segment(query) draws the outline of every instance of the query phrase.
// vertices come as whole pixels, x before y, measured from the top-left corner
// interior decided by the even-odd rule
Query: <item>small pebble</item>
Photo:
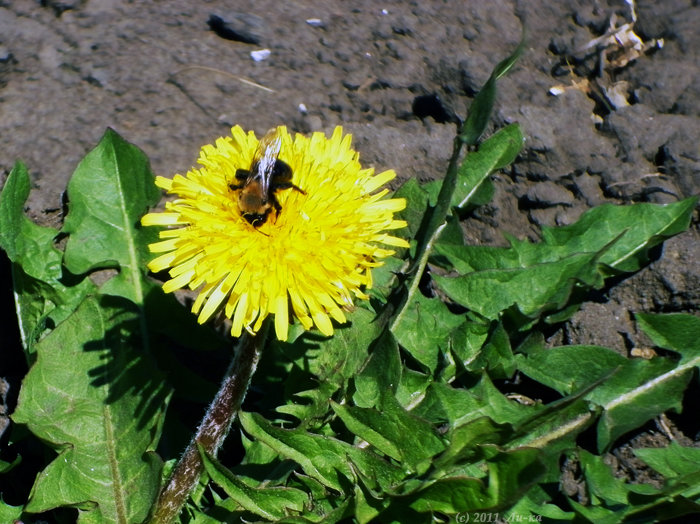
[[[324,27],[324,24],[322,20],[318,18],[310,18],[306,20],[307,24],[314,27]]]
[[[13,56],[10,50],[6,47],[2,45],[0,45],[0,62],[8,62],[12,60]]]
[[[259,62],[267,59],[271,54],[271,53],[270,49],[262,49],[260,50],[252,51],[251,50],[250,55],[255,62]]]

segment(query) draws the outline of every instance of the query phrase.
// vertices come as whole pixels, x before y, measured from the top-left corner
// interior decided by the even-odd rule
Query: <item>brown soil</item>
[[[527,27],[527,49],[515,68],[500,83],[494,126],[519,121],[527,137],[526,149],[510,171],[496,176],[496,195],[492,203],[478,211],[467,224],[470,243],[503,244],[503,232],[537,240],[540,226],[572,223],[585,210],[600,203],[669,202],[700,192],[700,56],[700,10],[694,0],[642,1],[637,6],[636,36],[651,46],[635,60],[613,67],[616,60],[630,56],[619,49],[583,48],[611,28],[633,20],[624,0],[583,1],[497,0],[491,2],[391,1],[310,2],[261,0],[223,1],[120,2],[112,0],[0,1],[0,186],[17,158],[27,162],[34,185],[27,213],[38,222],[57,225],[54,210],[61,207],[61,195],[76,164],[110,126],[147,153],[157,174],[182,173],[194,165],[200,146],[226,133],[233,123],[260,133],[280,123],[300,132],[331,129],[339,124],[352,133],[364,163],[381,169],[394,168],[402,181],[412,177],[422,181],[442,177],[449,156],[456,114],[461,116],[495,64],[517,47],[524,23]],[[624,351],[647,345],[633,324],[634,312],[699,311],[700,299],[700,233],[696,214],[691,230],[667,242],[658,261],[588,302],[575,317],[552,336],[550,343],[594,343]],[[2,275],[3,303],[11,299],[8,275]],[[269,58],[256,63],[250,52],[269,48]],[[624,474],[633,477],[634,462],[626,461]],[[561,86],[562,95],[549,94],[552,86]]]

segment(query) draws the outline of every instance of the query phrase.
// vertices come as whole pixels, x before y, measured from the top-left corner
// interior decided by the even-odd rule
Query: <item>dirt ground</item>
[[[669,202],[700,192],[700,31],[700,11],[695,0],[641,1],[634,14],[625,0],[372,1],[315,2],[299,0],[125,2],[114,0],[0,0],[0,186],[17,158],[27,163],[34,185],[27,212],[37,222],[58,226],[61,195],[75,166],[109,126],[145,151],[157,174],[183,173],[195,163],[199,149],[237,124],[260,133],[280,123],[300,132],[328,130],[339,124],[352,133],[363,162],[380,170],[394,168],[402,181],[414,177],[422,181],[442,177],[449,156],[456,114],[461,116],[495,64],[517,47],[524,23],[527,29],[526,51],[514,69],[500,81],[494,126],[519,121],[527,137],[526,149],[510,171],[496,175],[496,198],[467,221],[467,236],[471,243],[503,244],[503,232],[536,240],[540,226],[570,224],[585,210],[600,203]],[[633,325],[633,312],[700,311],[700,235],[697,212],[691,230],[667,242],[659,260],[590,300],[573,319],[551,335],[550,343],[603,344],[624,353],[645,343]],[[617,30],[617,44],[606,46],[607,36],[627,23],[638,39],[625,40],[631,33]],[[0,288],[3,304],[11,303],[9,276],[3,273]],[[256,62],[254,52],[268,49],[269,56]],[[14,329],[5,316],[3,338]]]

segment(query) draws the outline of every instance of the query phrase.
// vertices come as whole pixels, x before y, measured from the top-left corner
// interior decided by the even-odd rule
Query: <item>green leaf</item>
[[[579,389],[604,377],[619,367],[626,365],[628,359],[610,349],[597,346],[573,345],[533,351],[526,357],[517,354],[516,359],[518,369],[535,380],[557,391],[563,395],[568,395]]]
[[[572,521],[574,516],[573,512],[567,512],[550,502],[552,498],[549,493],[542,488],[542,484],[535,486],[511,508],[504,513],[504,519],[507,522],[568,522]]]
[[[411,281],[397,306],[398,312],[391,323],[392,327],[400,321],[405,312],[405,308],[414,299],[431,251],[434,244],[448,225],[446,220],[457,194],[457,204],[463,206],[475,195],[484,196],[478,191],[491,170],[505,165],[510,158],[515,156],[522,146],[522,136],[516,124],[497,136],[486,146],[483,153],[478,153],[473,168],[465,165],[471,163],[468,156],[462,167],[458,166],[460,154],[465,141],[463,135],[455,139],[452,153],[446,173],[441,183],[434,207],[429,205],[418,222],[420,226],[415,231],[416,245],[415,254],[407,272],[411,277]],[[495,79],[507,71],[517,58],[519,50],[514,55],[499,64],[489,80],[490,84],[485,91],[495,98]],[[475,131],[474,122],[477,126],[484,125],[478,131],[478,135],[473,137],[475,144],[487,123],[474,118],[470,115],[464,127]],[[484,103],[475,100],[474,108],[485,108]],[[491,112],[493,101],[492,97],[487,112],[487,119]],[[460,192],[456,191],[460,181]],[[480,112],[483,117],[484,112],[480,110],[473,113]],[[513,139],[516,134],[520,139]],[[413,207],[411,211],[415,214]]]
[[[27,354],[33,354],[33,344],[44,334],[47,322],[58,324],[74,311],[83,298],[95,288],[88,279],[76,282],[70,285],[64,282],[61,264],[62,253],[55,248],[54,240],[58,233],[55,229],[36,225],[24,215],[24,205],[30,190],[30,180],[25,166],[18,162],[9,175],[0,195],[0,247],[6,251],[12,263],[12,273],[16,307],[23,345]]]
[[[489,370],[489,376],[493,378],[511,378],[515,370],[515,363],[508,335],[502,323],[496,323],[487,340],[475,355],[467,362],[463,362],[466,369],[471,372],[476,372],[480,373],[486,370]]]
[[[438,364],[439,352],[447,350],[447,341],[452,331],[465,321],[462,316],[452,314],[444,303],[436,298],[431,299],[424,296],[420,293],[416,293],[412,301],[407,304],[400,319],[392,326],[392,332],[401,346],[404,348],[433,374]]]
[[[451,202],[451,206],[463,209],[484,204],[490,201],[493,187],[488,185],[491,174],[511,164],[523,148],[524,138],[519,124],[515,123],[500,129],[480,144],[478,150],[469,152],[460,165],[457,172],[457,181]],[[417,201],[427,205],[428,199],[432,201],[436,199],[440,188],[441,181],[428,182],[421,187],[412,179],[404,185],[407,185],[406,195],[413,196]],[[417,209],[410,215],[416,221]],[[418,198],[418,191],[422,191],[422,198]],[[441,242],[446,241],[441,236]]]
[[[35,435],[56,448],[60,455],[37,477],[27,508],[28,512],[40,512],[62,506],[73,506],[87,510],[83,518],[106,522],[140,522],[145,518],[159,488],[161,460],[153,451],[158,440],[167,399],[164,383],[144,354],[137,349],[138,314],[131,303],[118,299],[97,299],[89,298],[67,319],[37,345],[37,361],[24,379],[13,421],[27,426]]]
[[[468,153],[461,165],[458,172],[458,179],[452,201],[453,206],[462,208],[474,203],[474,199],[480,189],[492,173],[505,167],[512,163],[520,152],[525,141],[519,124],[511,124],[499,130],[482,143],[477,151]]]
[[[412,412],[435,423],[441,423],[448,422],[453,428],[462,425],[481,417],[486,416],[498,424],[516,424],[520,421],[529,417],[542,407],[534,405],[527,406],[508,399],[495,387],[487,375],[483,374],[478,382],[468,389],[456,388],[449,385],[435,382],[429,387],[423,400]]]
[[[630,430],[635,428],[668,409],[680,409],[683,393],[690,377],[695,360],[678,366],[669,359],[658,358],[651,360],[629,360],[609,349],[595,346],[567,346],[548,349],[530,350],[527,357],[517,356],[518,368],[533,379],[558,391],[563,395],[567,395],[593,384],[593,389],[584,396],[590,402],[604,409],[598,428],[599,448],[606,449],[615,438]],[[584,412],[579,413],[573,412],[570,423],[565,424],[573,429],[578,419],[584,426],[587,418]]]
[[[333,337],[322,337],[310,332],[298,337],[293,344],[273,342],[267,346],[254,380],[254,386],[269,391],[274,390],[279,393],[267,395],[259,409],[271,409],[297,418],[301,427],[314,426],[322,422],[329,410],[329,399],[335,396],[338,391],[345,391],[352,380],[357,378],[368,359],[367,351],[381,331],[381,326],[369,310],[358,309],[348,315],[349,322],[337,329]]]
[[[491,166],[503,165],[503,161],[508,157],[501,146],[505,144],[505,151],[509,152],[522,146],[522,137],[516,147],[511,142],[514,127],[494,139],[491,143],[492,150],[486,145],[485,153],[478,156],[473,173],[469,174],[467,166],[459,168],[458,164],[462,148],[465,142],[471,145],[475,145],[487,123],[483,118],[489,119],[492,110],[496,78],[508,70],[518,56],[512,56],[497,66],[482,94],[478,95],[473,106],[473,110],[462,129],[462,134],[455,138],[452,153],[445,176],[439,186],[439,190],[433,206],[428,196],[436,190],[435,185],[424,195],[420,194],[415,185],[407,186],[404,192],[415,197],[411,207],[403,216],[417,218],[418,228],[413,231],[416,241],[415,255],[407,272],[412,275],[412,279],[404,296],[394,323],[403,314],[402,307],[411,301],[417,290],[418,283],[426,266],[428,257],[434,244],[441,234],[447,224],[446,219],[453,204],[461,170],[462,174],[462,186],[459,202],[463,205],[475,194],[488,174],[483,170]],[[467,133],[478,131],[471,141],[465,140],[464,129],[468,129]],[[422,213],[422,206],[417,209],[415,202],[425,203],[426,212]],[[512,59],[510,66],[505,64]]]
[[[466,369],[471,369],[471,363],[479,356],[484,345],[488,339],[490,330],[489,324],[470,322],[465,322],[453,332],[451,343],[451,348],[456,360]]]
[[[603,462],[603,458],[592,454],[584,450],[580,450],[578,454],[580,459],[581,467],[585,475],[588,489],[593,495],[606,501],[610,504],[627,504],[627,498],[629,491],[625,481],[614,477],[609,466]]]
[[[372,287],[365,292],[370,296],[370,301],[361,301],[357,303],[357,307],[363,307],[371,311],[373,304],[371,299],[377,299],[381,304],[385,304],[395,287],[398,273],[399,275],[405,265],[405,261],[403,257],[399,258],[398,251],[396,255],[388,257],[382,261],[382,265],[372,269]],[[406,251],[405,247],[400,249]]]
[[[84,298],[96,290],[94,284],[88,279],[83,279],[71,285],[65,285],[61,280],[43,281],[28,275],[17,265],[13,265],[12,270],[13,284],[15,296],[15,305],[18,318],[23,347],[28,356],[28,361],[33,363],[34,344],[52,328],[59,324],[75,310]]]
[[[496,507],[505,508],[513,504],[538,481],[545,471],[540,460],[541,454],[540,450],[532,448],[520,448],[505,452],[500,452],[492,458],[487,461],[489,472],[489,494]]]
[[[381,325],[375,321],[374,314],[366,310],[358,308],[348,317],[349,323],[336,331],[333,336],[319,341],[309,347],[312,335],[308,337],[300,337],[294,345],[303,349],[299,361],[300,367],[307,370],[318,377],[320,381],[329,382],[337,386],[343,386],[348,379],[355,376],[367,358],[367,349],[374,340],[380,335]]]
[[[630,360],[605,382],[586,396],[588,400],[602,407],[604,411],[598,426],[598,446],[600,450],[607,449],[617,437],[641,425],[652,418],[670,409],[681,410],[683,393],[693,373],[692,367],[677,366],[670,359],[657,358],[650,360]]]
[[[663,315],[643,314],[637,314],[635,317],[639,326],[651,339],[653,343],[659,347],[672,350],[682,355],[681,365],[700,365],[700,319],[694,316],[686,314],[667,314]]]
[[[450,477],[437,480],[426,488],[413,495],[410,507],[415,510],[422,513],[433,512],[438,512],[451,515],[473,510],[491,507],[493,502],[489,497],[484,484],[480,479],[465,477]]]
[[[326,524],[335,524],[343,519],[351,516],[350,510],[351,498],[341,499],[330,492],[324,486],[314,479],[296,471],[294,476],[290,478],[294,484],[304,489],[309,495],[310,501],[304,506],[304,511],[300,513],[298,517],[288,517],[279,521],[292,523],[301,522],[316,522]]]
[[[562,249],[566,252],[592,252],[600,250],[618,237],[621,231],[626,233],[601,256],[600,263],[619,272],[629,272],[639,270],[648,260],[648,253],[650,249],[667,239],[687,229],[691,216],[699,197],[691,197],[678,202],[664,205],[644,203],[627,206],[602,205],[589,210],[573,225],[561,227],[545,227],[542,231],[543,244],[553,247],[553,254]]]
[[[241,465],[266,465],[274,463],[278,458],[278,454],[270,447],[259,441],[247,438],[245,434],[241,434],[242,444],[245,450],[245,455],[242,461]]]
[[[215,459],[211,457],[199,446],[200,453],[204,466],[212,481],[218,485],[244,509],[268,520],[279,520],[293,512],[302,512],[309,501],[308,495],[303,491],[297,489],[285,487],[253,487],[240,480],[229,470],[223,466]]]
[[[518,46],[512,54],[503,60],[496,66],[485,84],[475,98],[470,108],[468,117],[461,130],[461,140],[468,145],[475,145],[486,128],[490,120],[496,96],[496,81],[510,70],[519,58],[525,47],[524,33]]]
[[[384,332],[373,346],[372,353],[366,364],[359,374],[354,378],[355,390],[353,397],[355,404],[360,407],[372,407],[379,406],[381,399],[387,390],[395,394],[400,384],[402,369],[398,346],[391,332]]]
[[[527,446],[544,450],[544,459],[548,461],[551,474],[557,477],[548,479],[553,482],[559,481],[559,457],[562,452],[575,447],[577,437],[595,421],[589,403],[582,399],[583,392],[574,396],[566,398],[543,407],[531,414],[529,418],[521,420],[516,426],[516,436],[508,443],[507,447],[512,448],[520,446]]]
[[[547,320],[552,322],[565,320],[573,311],[569,300],[575,305],[581,300],[571,298],[574,283],[579,291],[589,288],[600,288],[603,284],[602,277],[616,272],[638,270],[646,259],[649,249],[670,236],[686,229],[696,198],[691,198],[678,203],[665,205],[639,204],[631,206],[602,206],[588,211],[574,225],[558,228],[543,228],[543,243],[535,244],[510,238],[511,248],[462,246],[437,243],[434,254],[445,258],[463,276],[450,278],[436,276],[435,280],[452,299],[489,319],[494,319],[503,311],[515,305],[526,318],[534,319],[547,312],[561,312]]]
[[[587,396],[589,400],[603,407],[604,413],[598,428],[598,444],[600,449],[606,449],[615,438],[669,409],[681,410],[683,394],[693,374],[693,368],[700,364],[700,354],[698,333],[699,323],[698,318],[688,315],[640,315],[638,317],[640,325],[658,345],[680,352],[683,356],[679,364],[670,359],[657,357],[651,360],[626,360],[615,375]]]
[[[314,388],[296,393],[293,395],[288,403],[275,408],[276,412],[290,415],[298,419],[301,426],[305,427],[315,419],[322,419],[328,411],[328,403],[333,394],[337,391],[337,387],[327,382],[322,382]]]
[[[489,319],[494,320],[505,310],[515,305],[523,316],[534,319],[545,312],[563,308],[567,303],[575,287],[601,287],[602,280],[596,269],[596,263],[599,253],[584,253],[569,256],[555,262],[543,263],[517,269],[488,269],[454,278],[435,276],[434,280],[451,299]]]
[[[397,218],[407,221],[407,228],[398,231],[398,234],[406,233],[406,238],[414,238],[417,233],[426,209],[432,200],[433,204],[439,190],[439,185],[431,185],[421,186],[415,178],[410,178],[402,184],[394,194],[394,198],[402,198],[406,199],[406,208],[397,214]],[[427,190],[432,187],[432,196]]]
[[[357,468],[358,472],[368,479],[372,479],[383,489],[387,489],[399,481],[403,475],[400,469],[383,460],[373,452],[357,448],[334,438],[318,435],[297,429],[285,430],[272,425],[258,414],[241,412],[239,418],[242,427],[249,435],[263,442],[282,456],[294,461],[300,465],[305,474],[315,479],[322,484],[339,492],[345,492],[354,481],[354,473],[349,461]]]
[[[577,515],[577,516],[582,517],[582,522],[589,522],[599,524],[617,524],[623,522],[624,517],[619,508],[611,509],[597,505],[583,505],[573,500],[569,500],[569,504]]]
[[[398,388],[395,393],[397,399],[401,406],[408,410],[412,410],[423,398],[427,389],[432,382],[431,376],[402,366],[401,375]]]
[[[434,467],[440,476],[445,476],[453,466],[474,462],[479,446],[486,444],[503,445],[513,434],[513,427],[509,424],[498,424],[487,417],[479,417],[460,426],[451,429],[447,435],[448,447],[434,462]]]
[[[22,516],[23,510],[23,506],[12,506],[1,500],[0,501],[0,522],[5,522],[10,523],[19,522]]]
[[[438,241],[454,244],[464,244],[464,233],[459,218],[456,214],[451,214],[446,217],[446,222],[445,226],[440,233]]]
[[[22,458],[21,455],[17,455],[13,461],[9,462],[0,459],[0,474],[4,474],[9,472],[22,462]]]
[[[700,448],[695,447],[681,446],[678,442],[672,441],[667,448],[638,448],[633,450],[635,455],[640,458],[649,466],[666,477],[671,478],[679,476],[695,474],[700,471]]]
[[[367,442],[383,453],[395,459],[410,471],[414,472],[418,471],[420,463],[442,451],[445,446],[435,433],[431,424],[403,409],[393,395],[385,392],[381,410],[373,408],[363,408],[332,403],[331,407],[351,432]]]
[[[660,522],[685,515],[697,515],[700,507],[697,501],[700,490],[700,473],[697,468],[697,464],[683,468],[688,472],[680,478],[671,478],[659,489],[647,484],[631,484],[615,477],[610,468],[601,458],[581,450],[579,455],[582,468],[591,498],[592,505],[588,507],[573,504],[577,512],[589,519],[595,517],[596,522]],[[681,448],[675,444],[675,449],[641,449],[642,454],[648,451],[650,455],[658,457],[676,455]],[[676,456],[674,462],[679,464],[684,460],[680,456]]]
[[[348,315],[349,322],[337,329],[333,337],[322,338],[310,332],[297,338],[293,344],[272,343],[268,345],[254,380],[256,386],[268,389],[282,381],[283,393],[277,397],[269,397],[270,407],[281,413],[285,413],[298,418],[302,426],[312,424],[315,419],[322,419],[328,411],[329,406],[328,401],[338,390],[344,390],[352,378],[356,379],[362,368],[368,360],[367,349],[381,332],[381,326],[370,311],[359,309]],[[283,364],[290,361],[289,365]]]
[[[355,487],[354,508],[354,517],[359,524],[364,524],[369,523],[390,505],[390,501],[385,498],[377,498],[364,484],[359,478]]]
[[[52,228],[36,225],[24,215],[24,206],[30,191],[30,182],[28,173],[24,164],[18,162],[11,171],[0,194],[0,248],[6,251],[9,259],[13,262],[20,265],[25,273],[33,278],[47,282],[58,280],[62,276],[61,267],[61,253],[53,245],[53,241],[59,232]]]
[[[512,505],[536,482],[544,471],[539,459],[540,452],[536,449],[524,448],[506,452],[497,452],[493,447],[493,455],[485,462],[488,469],[488,482],[486,483],[479,479],[464,477],[445,477],[410,495],[410,507],[420,512],[440,512],[448,515],[485,509],[504,509]],[[484,446],[484,450],[490,447]]]
[[[562,227],[543,227],[542,232],[542,242],[537,244],[507,236],[511,246],[507,248],[486,246],[467,247],[442,243],[436,245],[436,252],[449,260],[453,267],[462,274],[489,269],[504,269],[523,268],[539,263],[552,262],[574,254],[601,252],[600,263],[620,271],[634,271],[640,268],[650,248],[664,240],[687,229],[688,221],[697,199],[692,198],[672,204],[661,205],[651,204],[638,204],[627,206],[604,205],[590,209],[573,224]]]
[[[433,245],[442,234],[447,225],[446,218],[452,206],[464,208],[478,196],[483,196],[480,191],[492,172],[506,166],[515,158],[522,147],[523,138],[519,125],[513,124],[499,131],[483,143],[478,151],[469,153],[461,164],[457,166],[461,143],[457,140],[446,176],[442,181],[427,184],[421,188],[414,183],[406,183],[406,190],[398,192],[410,196],[425,207],[415,206],[401,217],[420,225],[412,232],[418,243],[414,259],[419,266],[423,266]],[[409,298],[414,294],[416,285],[414,281],[409,292]],[[436,200],[435,207],[428,206],[432,200]]]
[[[84,274],[91,270],[110,268],[118,269],[119,273],[101,286],[101,293],[125,297],[137,304],[143,304],[145,299],[144,279],[146,262],[151,258],[147,245],[157,239],[157,231],[153,228],[141,228],[138,222],[145,211],[159,200],[160,192],[154,183],[148,160],[140,150],[123,139],[109,128],[98,145],[82,160],[68,184],[69,210],[62,231],[69,234],[65,249],[64,263],[73,274]]]

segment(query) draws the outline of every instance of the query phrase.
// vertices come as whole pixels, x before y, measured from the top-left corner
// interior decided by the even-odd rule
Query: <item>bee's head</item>
[[[266,222],[268,216],[271,211],[272,207],[270,203],[266,202],[262,199],[260,194],[253,193],[249,193],[242,191],[239,196],[238,202],[241,215],[246,220],[252,225],[257,228]]]
[[[244,218],[255,228],[259,227],[266,222],[270,210],[269,208],[266,212],[262,213],[242,213],[243,218]]]

